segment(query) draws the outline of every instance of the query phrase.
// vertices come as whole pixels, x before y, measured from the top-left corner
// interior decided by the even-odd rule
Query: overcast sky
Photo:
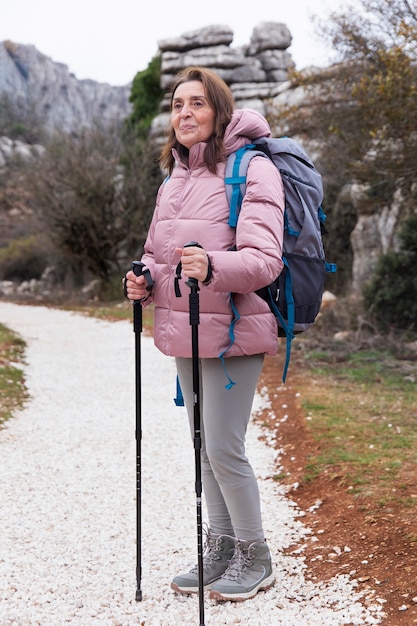
[[[249,43],[253,28],[264,21],[280,22],[286,24],[294,38],[289,49],[297,68],[301,69],[311,64],[325,64],[330,54],[316,37],[316,28],[310,19],[313,14],[325,21],[330,12],[343,4],[341,0],[235,0],[209,0],[205,2],[194,0],[72,0],[68,2],[57,0],[4,0],[0,12],[0,42],[9,39],[16,43],[32,44],[41,52],[56,62],[65,63],[78,79],[89,78],[114,85],[123,85],[131,81],[137,72],[143,70],[158,51],[158,41],[179,36],[186,32],[217,24],[225,25],[231,28],[234,34],[233,47]]]

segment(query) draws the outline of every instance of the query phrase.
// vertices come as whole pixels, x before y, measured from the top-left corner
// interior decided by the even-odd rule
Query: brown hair
[[[200,81],[203,85],[209,103],[215,113],[215,127],[214,132],[207,142],[207,147],[205,151],[205,163],[210,172],[217,173],[217,163],[224,158],[224,148],[223,139],[226,128],[230,121],[234,110],[234,99],[231,91],[225,82],[216,73],[209,69],[196,66],[187,67],[177,75],[171,87],[171,106],[176,89],[184,83],[192,81]],[[175,164],[172,149],[176,149],[182,158],[188,159],[189,150],[177,141],[174,130],[171,125],[167,142],[161,151],[160,160],[161,165],[171,174]]]

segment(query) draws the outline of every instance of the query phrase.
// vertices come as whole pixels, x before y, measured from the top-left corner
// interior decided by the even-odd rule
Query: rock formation
[[[31,109],[41,119],[49,130],[58,129],[65,132],[77,132],[80,128],[89,127],[97,120],[105,124],[119,121],[129,115],[131,108],[129,103],[130,85],[117,87],[91,80],[79,80],[70,72],[65,64],[55,62],[37,50],[34,46],[16,44],[10,41],[0,42],[0,93],[6,94],[13,102],[21,102],[27,109]]]
[[[188,65],[199,65],[213,69],[222,77],[232,90],[237,106],[254,108],[263,114],[268,113],[268,102],[288,86],[288,70],[295,66],[291,56],[287,51],[291,44],[292,36],[285,24],[272,22],[262,22],[254,28],[249,44],[236,48],[232,48],[233,32],[229,27],[222,25],[214,25],[198,30],[185,33],[179,37],[158,41],[159,51],[161,55],[161,87],[168,91],[175,74]],[[166,98],[162,103],[160,115],[154,120],[151,131],[152,137],[157,142],[163,139],[169,116],[169,103]]]
[[[265,21],[254,28],[250,41],[247,45],[237,48],[232,48],[233,32],[228,26],[216,25],[210,26],[159,42],[162,64],[161,86],[167,90],[175,74],[187,65],[197,64],[213,68],[231,87],[238,106],[249,106],[266,114],[265,102],[279,93],[288,78],[288,68],[295,66],[287,49],[291,45],[292,37],[287,27],[283,24]],[[5,41],[0,43],[0,93],[5,93],[14,101],[20,101],[25,105],[32,108],[51,130],[57,128],[66,132],[75,132],[82,127],[90,127],[96,119],[103,123],[119,121],[129,115],[131,108],[129,101],[131,84],[119,87],[90,80],[78,80],[65,64],[55,62],[32,46]],[[162,118],[157,118],[153,128],[154,135],[158,135],[163,127],[169,104],[164,100],[161,109]]]

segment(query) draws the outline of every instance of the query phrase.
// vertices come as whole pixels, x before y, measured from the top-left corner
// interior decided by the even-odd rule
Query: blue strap
[[[246,175],[240,175],[241,164],[244,153],[249,149],[255,147],[251,144],[243,146],[234,153],[234,160],[232,170],[232,176],[225,178],[225,184],[232,185],[232,192],[230,200],[230,209],[228,225],[233,228],[236,228],[240,209],[243,200],[242,191],[242,185],[246,185]],[[226,376],[229,381],[225,388],[229,390],[236,384],[230,377],[228,373],[224,356],[233,344],[235,340],[234,328],[236,323],[240,318],[239,313],[234,303],[233,294],[230,294],[230,302],[233,316],[229,328],[229,332],[230,342],[226,349],[219,354],[223,367]]]
[[[232,292],[230,295],[230,300],[233,316],[232,320],[229,327],[229,332],[230,342],[226,349],[219,354],[219,358],[221,359],[224,371],[227,378],[229,382],[225,387],[229,391],[236,383],[230,377],[227,371],[224,355],[230,348],[233,344],[235,340],[234,327],[236,323],[240,318],[240,315],[235,305]]]
[[[174,398],[174,402],[176,406],[184,406],[184,400],[181,387],[180,384],[178,375],[177,374],[176,381],[176,397]]]
[[[334,263],[325,262],[325,268],[327,273],[333,273],[337,271],[337,265]]]
[[[286,230],[288,234],[289,235],[297,237],[299,236],[300,232],[293,229],[289,223],[288,214],[287,210],[285,208],[284,213],[284,230]]]
[[[283,373],[282,380],[285,383],[289,365],[291,353],[291,343],[294,338],[295,310],[295,305],[292,290],[292,280],[289,265],[287,260],[284,255],[282,259],[286,268],[285,285],[285,295],[287,302],[287,320],[284,319],[273,298],[270,291],[270,305],[274,313],[285,333],[286,337],[286,356]]]
[[[225,178],[225,183],[232,185],[232,192],[230,202],[230,209],[228,225],[234,228],[236,227],[238,218],[238,214],[243,200],[240,188],[240,184],[245,184],[246,180],[246,177],[234,176]]]
[[[229,329],[230,342],[228,346],[219,356],[222,362],[223,368],[226,376],[229,382],[225,387],[228,391],[237,383],[232,380],[227,371],[224,355],[229,349],[234,342],[235,338],[234,333],[234,325],[240,318],[238,311],[233,301],[232,293],[231,296],[231,303],[233,315],[233,318],[231,323]],[[178,374],[176,380],[176,397],[174,398],[174,402],[176,406],[184,406],[184,400],[180,384]]]
[[[318,211],[318,217],[320,222],[323,223],[324,223],[327,217],[323,210],[322,206],[319,206]]]
[[[288,324],[287,324],[286,347],[286,358],[283,375],[283,382],[285,382],[290,359],[291,345],[292,340],[294,337],[295,309],[295,305],[293,296],[292,281],[289,265],[287,260],[283,255],[283,262],[286,267],[285,286],[285,294],[287,305],[287,318]]]
[[[241,188],[241,185],[246,185],[246,174],[240,175],[241,162],[244,154],[248,149],[251,149],[255,146],[252,144],[248,144],[238,149],[234,154],[234,160],[232,170],[232,177],[225,177],[225,184],[228,184],[232,186],[232,192],[230,202],[230,211],[228,225],[235,229],[237,225],[238,216],[243,199]]]

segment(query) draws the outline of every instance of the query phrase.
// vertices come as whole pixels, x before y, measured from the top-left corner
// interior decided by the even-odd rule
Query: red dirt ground
[[[303,368],[296,368],[292,360],[288,385],[277,387],[277,383],[280,379],[281,368],[276,359],[267,358],[262,376],[261,386],[267,386],[273,414],[279,419],[272,419],[268,410],[258,418],[275,437],[272,444],[276,448],[285,450],[278,463],[288,475],[282,482],[291,486],[298,483],[298,487],[290,489],[288,496],[307,514],[302,519],[303,523],[312,530],[318,541],[307,540],[303,555],[306,559],[309,579],[324,581],[336,575],[354,573],[351,577],[366,587],[375,591],[375,596],[386,600],[383,605],[386,616],[382,622],[383,626],[410,626],[417,623],[417,527],[415,512],[395,503],[381,509],[369,503],[357,503],[344,484],[341,476],[323,476],[311,482],[302,481],[307,458],[318,445],[309,434],[308,423],[301,405],[301,398],[308,390],[308,376],[303,375]],[[416,489],[412,487],[417,481],[414,475],[410,480],[410,497],[416,497]],[[288,548],[289,554],[299,545]],[[341,549],[340,554],[335,553],[335,546]],[[289,419],[280,422],[285,413]],[[344,551],[346,545],[351,551]]]

